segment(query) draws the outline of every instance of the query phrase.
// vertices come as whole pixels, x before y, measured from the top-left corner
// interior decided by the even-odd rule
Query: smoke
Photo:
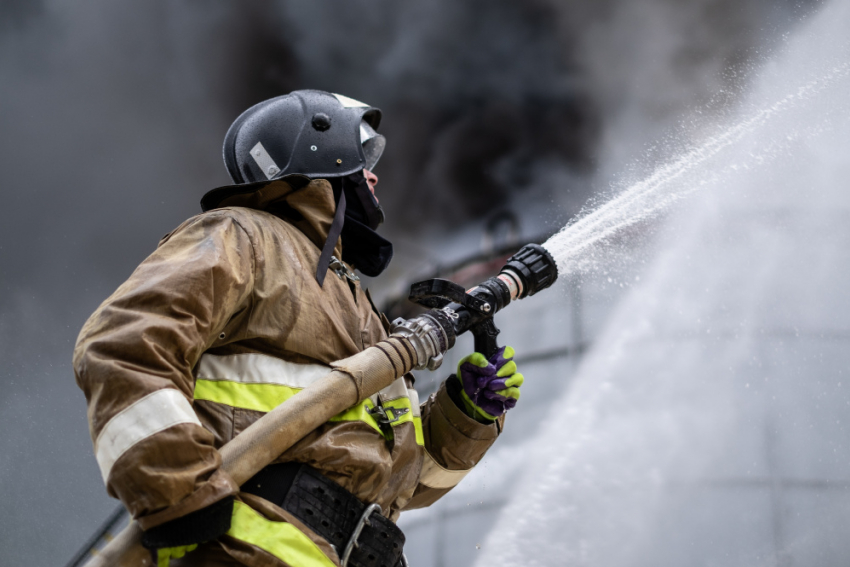
[[[304,6],[287,5],[287,14],[302,32],[295,41],[308,83],[332,90],[344,82],[351,85],[352,95],[384,109],[386,118],[381,128],[391,142],[378,170],[384,189],[380,197],[390,212],[388,231],[395,232],[423,226],[422,218],[443,227],[495,211],[535,183],[534,166],[540,161],[555,160],[582,171],[590,170],[599,114],[575,82],[577,72],[569,42],[560,36],[554,18],[556,9],[544,2],[475,1],[460,3],[442,0],[416,3],[369,2],[347,2],[342,10],[335,4],[320,2]]]
[[[699,137],[701,125],[713,123],[734,105],[748,85],[748,78],[792,25],[813,9],[812,2],[790,2],[715,0],[680,2],[665,0],[638,0],[631,2],[580,2],[580,8],[561,7],[561,34],[575,37],[577,56],[583,63],[585,89],[604,117],[596,151],[597,179],[613,180],[614,189],[641,178],[655,160],[677,154],[680,148],[683,116],[691,122],[684,129]],[[667,139],[674,130],[677,138]]]
[[[775,3],[696,0],[690,2],[589,0],[566,4],[552,0],[517,2],[501,0],[395,2],[366,0],[293,2],[227,1],[68,2],[19,0],[0,3],[0,149],[4,219],[0,226],[0,385],[0,429],[0,479],[7,512],[0,521],[0,548],[10,564],[58,564],[67,558],[114,503],[106,498],[91,454],[82,396],[73,383],[70,359],[75,336],[87,317],[155,246],[161,236],[198,211],[198,199],[206,190],[230,182],[221,163],[221,141],[230,122],[250,104],[300,87],[338,91],[383,108],[389,147],[378,169],[382,202],[388,211],[387,234],[398,243],[401,258],[414,234],[453,228],[509,205],[524,210],[543,207],[550,218],[561,219],[578,210],[606,177],[595,175],[600,163],[617,164],[637,154],[688,105],[710,98],[727,81],[717,71],[740,65],[773,29],[763,22],[779,13]]]

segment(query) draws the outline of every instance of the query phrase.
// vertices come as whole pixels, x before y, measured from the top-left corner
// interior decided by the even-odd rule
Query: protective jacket
[[[96,457],[109,494],[120,499],[143,529],[151,529],[235,494],[232,529],[224,536],[187,555],[185,564],[223,564],[234,559],[245,565],[338,565],[338,555],[324,540],[281,508],[256,496],[243,493],[221,469],[218,449],[264,414],[328,372],[329,363],[352,355],[386,337],[387,323],[358,282],[330,273],[321,288],[315,280],[315,268],[336,208],[330,183],[317,179],[297,190],[280,179],[249,195],[231,197],[221,208],[193,217],[169,234],[118,290],[102,304],[82,328],[74,354],[75,378],[87,397],[89,423]],[[393,521],[402,510],[429,505],[450,490],[479,461],[501,430],[501,422],[485,426],[468,417],[450,398],[444,386],[421,405],[409,375],[310,433],[277,460],[309,464],[368,504],[377,502]],[[389,435],[369,413],[378,404],[396,418]],[[341,243],[336,243],[335,256],[341,258]]]

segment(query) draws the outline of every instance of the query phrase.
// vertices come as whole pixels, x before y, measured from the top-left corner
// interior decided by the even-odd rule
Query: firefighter
[[[478,353],[467,356],[436,393],[420,404],[412,375],[404,375],[386,389],[337,416],[310,433],[240,488],[221,468],[219,449],[267,412],[328,373],[330,363],[357,353],[386,337],[389,321],[377,310],[355,271],[377,277],[392,258],[392,245],[375,231],[383,219],[372,171],[385,146],[378,109],[338,94],[303,90],[262,102],[244,112],[229,129],[224,142],[224,163],[235,184],[209,191],[201,201],[203,211],[163,238],[157,248],[97,310],[82,328],[74,353],[75,378],[85,394],[96,458],[109,495],[120,499],[144,531],[143,543],[159,566],[226,565],[313,567],[327,566],[392,567],[404,564],[404,537],[395,522],[403,510],[428,506],[449,491],[476,465],[500,433],[506,411],[515,405],[522,382],[509,347],[489,359]]]

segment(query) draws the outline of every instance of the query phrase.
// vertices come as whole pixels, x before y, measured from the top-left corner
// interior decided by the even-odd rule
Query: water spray
[[[471,330],[475,339],[475,350],[489,358],[499,349],[496,340],[499,333],[492,317],[512,301],[530,296],[552,285],[560,272],[589,270],[597,261],[596,253],[601,245],[626,228],[654,217],[708,184],[686,177],[695,172],[702,172],[710,161],[748,135],[769,124],[779,116],[803,102],[811,99],[850,73],[850,63],[841,63],[822,76],[813,79],[782,99],[744,119],[669,163],[662,165],[648,178],[628,188],[614,198],[568,224],[542,245],[528,244],[510,258],[499,274],[468,290],[453,282],[443,279],[431,279],[411,285],[409,299],[417,304],[431,308],[430,312],[410,320],[398,319],[393,322],[392,334],[407,338],[415,348],[419,363],[415,368],[436,369],[442,361],[442,355],[453,346],[457,335]]]

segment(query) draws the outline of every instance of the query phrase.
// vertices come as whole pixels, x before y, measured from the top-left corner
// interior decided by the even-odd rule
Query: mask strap
[[[329,231],[328,236],[321,253],[317,267],[316,278],[319,285],[321,288],[327,274],[332,254],[336,243],[342,231],[344,223],[346,204],[345,192],[340,190],[340,197],[336,208],[336,212]]]

